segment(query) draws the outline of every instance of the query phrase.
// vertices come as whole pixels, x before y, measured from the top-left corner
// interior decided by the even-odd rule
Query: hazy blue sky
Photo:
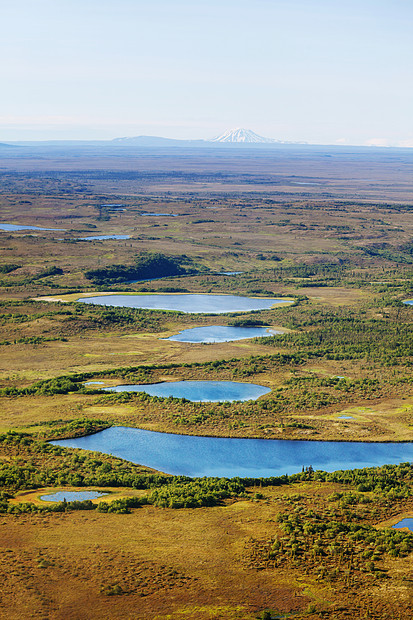
[[[183,138],[210,138],[232,127],[246,127],[263,135],[284,140],[304,140],[315,143],[386,144],[413,146],[413,0],[1,0],[0,141],[27,139],[72,139],[109,138],[144,134]]]

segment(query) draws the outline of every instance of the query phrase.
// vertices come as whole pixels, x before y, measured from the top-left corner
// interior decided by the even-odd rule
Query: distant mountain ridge
[[[155,136],[147,136],[143,135],[134,137],[129,137],[117,138],[109,142],[113,145],[126,146],[178,146],[183,144],[193,146],[204,146],[229,143],[232,144],[305,144],[305,142],[300,143],[288,142],[260,136],[251,130],[243,128],[236,128],[228,130],[222,134],[209,140],[188,140],[174,139]]]
[[[208,148],[215,147],[219,148],[232,147],[250,147],[288,145],[304,145],[309,144],[304,141],[300,142],[284,141],[276,139],[264,137],[256,133],[249,129],[241,128],[236,128],[228,130],[222,134],[211,139],[177,139],[158,136],[144,135],[125,137],[120,137],[109,140],[57,140],[35,141],[16,141],[11,144],[0,144],[0,147],[12,146],[41,147],[90,147],[94,148],[98,147],[135,147],[140,148],[153,147],[157,147],[161,148],[166,147],[199,147]]]

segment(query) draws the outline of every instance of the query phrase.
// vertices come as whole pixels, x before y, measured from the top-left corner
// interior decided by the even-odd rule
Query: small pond
[[[80,298],[76,301],[84,303],[117,307],[124,307],[180,311],[186,313],[204,313],[215,314],[245,312],[268,309],[277,304],[290,304],[292,300],[272,298],[252,298],[233,295],[193,294],[115,294],[113,295],[100,295],[92,297]]]
[[[153,384],[143,384],[121,385],[112,387],[102,388],[106,391],[119,392],[145,392],[151,396],[183,398],[193,402],[225,402],[254,400],[270,392],[270,388],[255,384],[226,381],[177,381],[175,382],[165,382]]]
[[[405,518],[396,524],[391,527],[393,528],[407,528],[411,531],[413,531],[413,517],[408,517],[410,518]]]
[[[266,337],[282,333],[274,329],[270,329],[266,327],[245,327],[223,326],[206,326],[204,327],[191,328],[182,331],[177,334],[165,339],[166,340],[191,343],[217,343],[234,341],[256,337]]]
[[[95,499],[109,494],[107,493],[96,491],[61,491],[56,493],[39,496],[42,501],[58,502],[69,501],[83,501]]]
[[[235,275],[239,275],[243,273],[242,271],[228,271],[226,272],[220,272],[219,275],[225,275],[230,276]]]
[[[408,461],[412,460],[412,443],[377,443],[274,440],[202,437],[161,433],[132,428],[112,427],[95,434],[80,438],[51,441],[52,444],[66,447],[79,448],[106,453],[174,475],[234,477],[266,477],[301,472],[303,466],[312,466],[315,470],[319,469],[329,471],[377,466]]]
[[[177,214],[169,213],[162,213],[148,212],[144,212],[146,213],[141,213],[142,216],[164,217],[175,217],[179,216]]]
[[[63,231],[67,229],[65,229],[45,228],[36,226],[24,225],[16,225],[10,224],[0,223],[0,230],[7,231],[18,231],[25,230],[48,231]]]
[[[413,299],[410,299],[403,302],[403,303],[407,305],[413,305]]]
[[[113,234],[115,235],[103,235],[89,236],[77,238],[80,240],[90,241],[97,240],[105,240],[109,239],[122,240],[129,239],[131,235],[119,235]]]
[[[345,415],[341,415],[336,419],[345,420],[353,420],[354,418],[353,416]]]
[[[104,385],[104,382],[102,381],[88,381],[90,382],[85,382],[84,384],[85,386],[94,385]]]

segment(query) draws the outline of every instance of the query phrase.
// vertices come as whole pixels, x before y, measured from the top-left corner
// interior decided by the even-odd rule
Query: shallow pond
[[[268,388],[260,385],[227,381],[177,381],[175,382],[165,382],[153,384],[143,384],[121,385],[112,387],[102,388],[106,391],[121,392],[144,392],[152,396],[183,398],[193,402],[226,402],[253,400],[272,391]]]
[[[267,309],[276,304],[290,304],[292,300],[272,298],[252,298],[233,295],[193,294],[116,294],[114,295],[101,295],[93,297],[80,298],[76,301],[90,304],[110,306],[180,311],[186,313],[200,313],[219,314],[233,312],[244,312]]]
[[[115,235],[98,235],[94,236],[80,237],[79,240],[91,241],[96,240],[105,240],[109,239],[122,240],[129,239],[131,235],[119,235],[113,234]]]
[[[393,528],[406,528],[406,527],[411,531],[413,531],[413,517],[408,517],[410,518],[405,518],[396,524],[391,527]]]
[[[50,494],[40,496],[41,501],[61,502],[65,501],[84,501],[89,500],[96,499],[100,497],[108,495],[108,493],[101,492],[97,491],[63,491]]]
[[[19,231],[23,230],[52,231],[63,231],[67,229],[65,229],[45,228],[36,226],[24,225],[16,225],[10,224],[0,223],[0,230],[7,231]]]
[[[267,337],[282,333],[282,332],[264,327],[245,327],[223,326],[207,326],[203,327],[192,328],[181,331],[177,334],[165,339],[166,340],[191,343],[217,343],[234,341],[256,337]]]
[[[90,382],[85,382],[84,384],[85,386],[94,385],[104,385],[104,382],[102,381],[88,381]]]
[[[410,299],[403,302],[403,303],[407,305],[413,305],[413,299]]]
[[[142,216],[167,217],[175,217],[179,216],[177,214],[169,213],[162,213],[148,212],[144,212],[146,213],[141,213]]]
[[[410,461],[412,457],[412,443],[403,443],[321,442],[281,440],[222,438],[177,435],[122,427],[112,427],[95,434],[80,438],[51,441],[55,445],[98,451],[109,454],[174,475],[234,477],[267,477],[300,472],[303,466],[312,466],[315,470],[320,469],[327,471],[368,467]]]

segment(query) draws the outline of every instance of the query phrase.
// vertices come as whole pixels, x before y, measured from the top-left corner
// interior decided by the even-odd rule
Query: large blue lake
[[[397,443],[327,442],[200,437],[170,434],[123,427],[113,427],[95,434],[81,438],[60,440],[51,442],[55,445],[103,452],[174,475],[234,477],[267,477],[300,472],[303,466],[312,466],[315,470],[319,469],[329,471],[395,464],[412,460],[413,452],[411,443]]]
[[[191,343],[216,343],[234,341],[256,337],[266,337],[282,333],[282,332],[264,327],[245,327],[223,326],[206,326],[202,327],[192,328],[181,331],[177,334],[165,339],[166,340]]]
[[[272,391],[268,388],[260,385],[245,383],[226,381],[178,381],[174,382],[165,382],[153,384],[143,384],[121,385],[112,387],[102,388],[106,391],[121,392],[144,392],[152,396],[167,397],[184,398],[193,402],[212,402],[239,401],[254,400]]]
[[[199,313],[218,314],[234,312],[244,312],[267,309],[276,304],[290,304],[292,300],[272,298],[252,298],[233,295],[187,294],[116,294],[114,295],[101,295],[87,298],[80,298],[76,301],[84,303],[109,306],[180,311],[186,313]]]
[[[16,225],[10,224],[0,223],[0,230],[7,231],[14,231],[29,230],[52,231],[63,231],[67,229],[65,229],[45,228],[36,226],[24,225]]]

